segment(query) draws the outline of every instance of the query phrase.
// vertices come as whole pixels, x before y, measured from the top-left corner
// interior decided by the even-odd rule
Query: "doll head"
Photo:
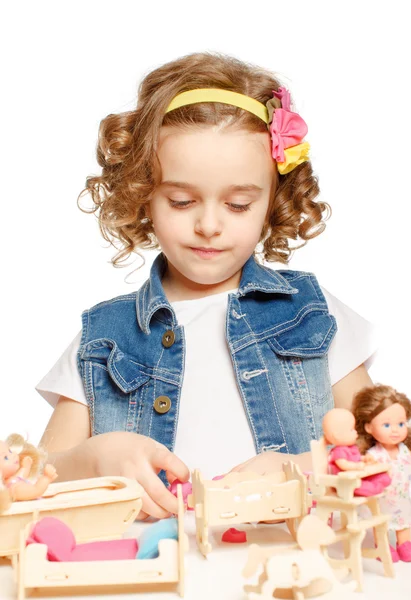
[[[343,409],[335,408],[327,412],[322,423],[325,441],[329,444],[337,446],[350,446],[356,443],[358,435],[355,426],[355,420],[353,415],[349,410]]]
[[[230,166],[236,157],[236,148],[249,143],[254,135],[256,152],[261,151],[260,142],[266,146],[266,154],[270,155],[268,128],[261,119],[244,109],[220,102],[201,102],[182,106],[166,113],[168,105],[180,92],[203,88],[217,88],[243,94],[265,104],[273,97],[273,90],[278,91],[281,84],[274,74],[231,57],[215,53],[195,53],[170,62],[150,72],[139,85],[137,109],[124,113],[110,115],[103,120],[100,127],[97,158],[102,170],[101,176],[88,177],[85,192],[89,192],[93,202],[92,212],[98,212],[100,228],[104,238],[120,249],[112,261],[116,265],[127,259],[134,250],[140,248],[161,248],[168,255],[156,223],[157,215],[150,215],[150,204],[163,181],[163,171],[172,172],[173,179],[191,184],[190,190],[173,190],[175,203],[181,196],[184,204],[176,208],[182,215],[190,212],[188,203],[196,194],[215,198],[224,188],[213,183],[224,169],[228,173],[222,183],[237,187],[251,182],[236,173],[230,177]],[[256,235],[256,241],[262,243],[262,254],[266,260],[287,263],[292,249],[290,242],[295,239],[301,244],[322,232],[324,228],[322,213],[330,211],[327,204],[315,201],[320,191],[309,161],[304,162],[287,174],[280,175],[270,154],[271,162],[267,160],[270,177],[267,206]],[[225,140],[232,136],[234,152],[225,154],[217,141]],[[215,160],[202,163],[204,144],[211,142],[213,146],[208,155]],[[230,199],[226,201],[235,205],[245,204],[245,195],[242,200]],[[193,165],[197,166],[202,178],[198,178]],[[201,246],[219,246],[212,241]],[[168,155],[163,151],[166,143],[169,147]],[[228,168],[224,158],[230,158]],[[246,217],[245,210],[238,218]],[[167,202],[173,198],[168,192]]]
[[[22,459],[28,455],[32,460],[32,464],[29,477],[36,475],[45,459],[46,455],[44,451],[27,442],[20,434],[12,434],[4,441],[0,441],[0,474],[3,481],[13,476],[20,468]]]
[[[13,450],[6,442],[0,440],[0,470],[2,478],[4,481],[16,474],[20,467],[20,457],[18,453]]]
[[[404,394],[397,392],[394,388],[384,385],[376,385],[364,388],[357,393],[353,400],[352,408],[359,437],[357,442],[361,452],[365,452],[377,442],[387,445],[396,445],[403,441],[411,450],[411,433],[407,422],[411,417],[411,402]]]

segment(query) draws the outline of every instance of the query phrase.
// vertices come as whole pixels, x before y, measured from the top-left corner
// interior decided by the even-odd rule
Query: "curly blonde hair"
[[[39,473],[47,458],[47,453],[41,447],[37,447],[27,441],[24,437],[16,433],[14,433],[7,436],[6,443],[12,451],[19,455],[21,465],[23,457],[29,456],[32,460],[30,471],[28,477],[34,477]]]
[[[365,425],[369,423],[379,414],[384,410],[395,404],[400,404],[405,410],[407,421],[411,419],[411,403],[405,394],[399,392],[392,387],[387,385],[378,384],[373,386],[365,387],[356,394],[353,400],[352,409],[355,419],[358,436],[356,443],[359,447],[361,453],[364,453],[375,444],[375,440],[372,435],[366,432]],[[408,434],[403,443],[411,450],[411,431],[408,426]]]
[[[146,218],[146,206],[160,181],[160,167],[156,152],[160,128],[164,125],[182,128],[193,126],[223,126],[255,132],[267,132],[266,124],[256,116],[240,108],[220,103],[202,103],[185,106],[166,113],[167,106],[178,93],[192,89],[209,87],[226,89],[250,96],[265,104],[282,84],[273,74],[259,67],[245,63],[235,58],[217,53],[194,53],[168,63],[152,71],[144,78],[139,87],[137,108],[133,111],[109,115],[101,122],[97,150],[97,160],[102,169],[101,175],[88,176],[86,186],[79,196],[89,193],[93,203],[92,209],[79,208],[85,212],[97,213],[100,230],[105,240],[119,250],[111,261],[116,266],[120,266],[136,248],[159,248],[150,220]],[[319,193],[318,179],[313,174],[311,162],[304,162],[286,175],[279,175],[266,220],[260,237],[263,258],[268,261],[288,262],[291,252],[322,232],[331,210],[327,203],[315,200]],[[296,241],[293,248],[290,244],[291,240]]]

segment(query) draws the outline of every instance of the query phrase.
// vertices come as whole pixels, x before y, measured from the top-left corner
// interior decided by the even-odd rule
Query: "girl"
[[[385,497],[380,500],[382,512],[391,515],[390,529],[395,530],[397,545],[396,549],[391,548],[392,558],[396,562],[400,559],[405,562],[411,562],[411,537],[410,533],[411,521],[411,432],[407,423],[411,417],[411,403],[405,395],[386,385],[376,385],[362,390],[354,397],[352,409],[356,420],[356,427],[358,434],[358,439],[357,443],[361,452],[367,452],[376,460],[381,461],[390,465],[392,482],[388,489]]]
[[[294,240],[303,243],[321,233],[329,206],[315,200],[320,192],[310,164],[306,122],[291,108],[290,94],[271,73],[219,54],[200,53],[187,56],[152,71],[141,83],[136,111],[109,116],[102,122],[97,153],[102,175],[87,178],[86,190],[94,201],[103,237],[121,246],[113,262],[118,264],[139,248],[161,248],[146,283],[136,292],[103,302],[84,312],[81,332],[37,389],[56,407],[42,439],[62,479],[108,474],[121,474],[137,478],[146,491],[142,514],[163,517],[177,509],[176,500],[164,485],[167,479],[188,480],[190,468],[199,467],[211,477],[233,468],[262,472],[279,468],[289,454],[305,469],[309,469],[309,441],[321,435],[321,419],[333,405],[349,407],[353,393],[371,382],[363,363],[370,357],[368,324],[320,287],[313,274],[288,270],[276,271],[261,265],[256,258],[256,247],[266,261],[288,262]]]

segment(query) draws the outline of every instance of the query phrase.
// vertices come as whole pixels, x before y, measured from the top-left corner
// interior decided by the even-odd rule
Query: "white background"
[[[325,233],[294,255],[289,268],[312,270],[324,287],[381,328],[381,351],[370,373],[375,380],[393,385],[410,396],[409,363],[409,234],[411,215],[409,180],[410,117],[409,52],[409,21],[406,16],[408,2],[328,1],[190,2],[41,2],[10,3],[1,16],[2,91],[1,96],[1,236],[2,283],[1,300],[2,380],[0,438],[15,430],[28,434],[35,443],[40,437],[51,411],[33,387],[50,368],[80,328],[80,312],[96,302],[137,288],[147,276],[154,255],[147,256],[147,266],[132,276],[130,285],[123,279],[137,265],[115,270],[109,262],[114,251],[101,239],[95,218],[80,212],[75,202],[88,174],[99,172],[94,153],[99,122],[108,114],[134,108],[138,82],[145,73],[167,61],[194,51],[217,50],[274,70],[291,90],[298,110],[308,124],[313,167],[320,180],[322,199],[332,204],[333,214]]]

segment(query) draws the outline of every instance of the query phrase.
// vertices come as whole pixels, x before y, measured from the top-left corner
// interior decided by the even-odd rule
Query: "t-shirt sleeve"
[[[83,384],[77,365],[77,353],[81,340],[81,330],[52,368],[42,379],[35,388],[51,405],[54,409],[61,395],[71,399],[87,405]]]
[[[330,376],[332,386],[360,365],[364,363],[368,370],[375,359],[377,351],[376,329],[372,324],[339,300],[322,287],[323,292],[328,305],[329,311],[336,319],[338,329],[334,338],[331,343],[328,355]]]

